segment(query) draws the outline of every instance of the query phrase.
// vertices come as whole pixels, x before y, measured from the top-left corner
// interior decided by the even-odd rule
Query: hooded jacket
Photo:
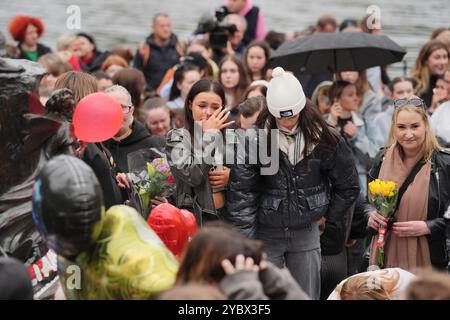
[[[127,157],[129,153],[142,149],[155,148],[163,148],[165,144],[165,140],[157,136],[151,135],[145,127],[139,122],[135,120],[132,125],[132,132],[129,136],[124,139],[120,141],[110,139],[103,143],[106,148],[111,152],[111,154],[117,165],[117,172],[129,172],[128,162]]]
[[[381,101],[372,90],[368,90],[364,95],[358,114],[366,122],[372,121],[382,110],[382,106]]]
[[[224,293],[228,300],[312,300],[298,284],[292,276],[287,268],[279,268],[268,262],[268,267],[257,272],[249,271],[239,271],[233,274],[227,275],[222,279],[219,285],[221,291]]]
[[[178,41],[176,35],[172,34],[168,44],[160,46],[155,42],[153,33],[146,38],[145,43],[149,48],[149,56],[147,64],[139,49],[137,50],[134,61],[134,68],[141,70],[145,76],[148,90],[153,91],[157,89],[167,71],[172,67],[179,62],[180,56],[177,49]]]
[[[358,130],[356,136],[347,140],[352,150],[354,157],[356,166],[359,174],[366,175],[367,169],[367,164],[376,156],[379,149],[383,146],[384,142],[378,128],[375,127],[371,121],[365,121],[355,112],[351,113],[353,123]],[[337,127],[336,129],[343,133],[343,128]],[[325,118],[329,119],[330,115]]]

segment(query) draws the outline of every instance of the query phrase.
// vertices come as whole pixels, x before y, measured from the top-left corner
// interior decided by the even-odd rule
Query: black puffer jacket
[[[304,228],[325,215],[327,220],[325,233],[330,233],[330,241],[335,242],[336,247],[341,249],[345,238],[345,231],[344,222],[346,213],[353,204],[359,193],[358,175],[354,163],[351,151],[343,139],[339,137],[339,141],[333,152],[316,147],[307,158],[302,159],[296,166],[291,165],[286,154],[280,151],[279,156],[279,170],[273,175],[260,175],[261,164],[247,165],[239,164],[232,167],[230,176],[229,189],[227,195],[227,219],[246,236],[254,237],[257,226],[297,229]]]
[[[427,218],[426,222],[431,234],[427,236],[429,246],[431,262],[434,267],[441,269],[446,268],[449,262],[449,252],[450,248],[446,244],[446,239],[448,242],[448,230],[450,223],[450,217],[444,217],[444,214],[450,203],[450,151],[446,151],[434,152],[431,159],[432,162],[429,191]],[[378,177],[384,157],[384,151],[381,151],[375,159],[374,165],[369,174],[369,182]]]

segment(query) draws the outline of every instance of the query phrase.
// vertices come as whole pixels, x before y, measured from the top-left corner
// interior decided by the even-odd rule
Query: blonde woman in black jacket
[[[399,267],[409,271],[421,267],[433,267],[439,269],[445,269],[449,262],[447,242],[450,217],[444,213],[450,203],[450,152],[440,147],[431,129],[423,100],[416,97],[411,99],[401,99],[394,101],[394,112],[391,125],[389,146],[376,157],[373,168],[369,173],[371,179],[387,180],[396,182],[400,189],[405,185],[405,190],[393,218],[389,222],[373,209],[368,219],[368,226],[375,234],[379,223],[387,228],[387,232],[385,248],[385,267]],[[374,264],[376,260],[374,245],[377,235],[372,242],[370,264]],[[415,172],[415,176],[411,176],[411,172]]]

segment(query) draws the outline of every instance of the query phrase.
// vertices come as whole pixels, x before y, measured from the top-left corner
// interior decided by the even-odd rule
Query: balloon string
[[[4,256],[8,258],[8,253],[7,255],[6,250],[5,252],[2,246],[0,246],[0,251],[2,254]]]

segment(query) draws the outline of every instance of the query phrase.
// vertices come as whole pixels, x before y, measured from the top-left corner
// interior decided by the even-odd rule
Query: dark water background
[[[156,12],[164,11],[170,14],[173,20],[173,29],[179,35],[187,38],[195,28],[198,20],[202,14],[210,12],[222,4],[223,0],[102,0],[95,1],[84,0],[0,0],[0,30],[12,41],[7,30],[7,26],[12,17],[17,14],[28,14],[40,16],[44,20],[46,31],[41,41],[55,50],[56,40],[62,33],[80,31],[93,33],[101,49],[107,49],[116,46],[130,47],[134,50],[139,42],[145,38],[150,31],[151,19]],[[337,1],[327,0],[294,1],[290,0],[253,0],[254,4],[259,6],[265,13],[267,29],[285,32],[299,31],[316,22],[321,14],[332,14],[340,22],[346,18],[360,18],[366,14],[366,9],[371,5],[377,5],[380,9],[383,32],[407,50],[406,60],[408,69],[412,67],[420,48],[429,38],[432,31],[439,27],[450,27],[450,2],[443,0],[341,0]],[[71,5],[78,5],[81,11],[81,30],[70,30],[65,26],[69,15],[66,9]],[[403,74],[403,64],[397,63],[389,68],[389,75],[394,76]]]

